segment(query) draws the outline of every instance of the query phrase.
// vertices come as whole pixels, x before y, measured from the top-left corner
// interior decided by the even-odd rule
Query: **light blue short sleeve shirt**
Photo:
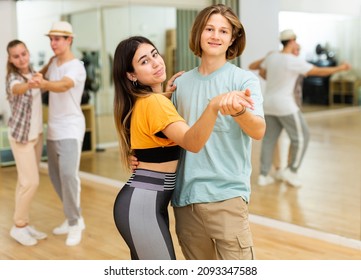
[[[250,184],[252,139],[244,133],[231,116],[224,116],[219,113],[214,129],[204,148],[198,153],[182,151],[178,169],[177,182],[172,201],[172,206],[179,207],[195,203],[215,202],[237,197],[241,197],[248,202],[250,197],[251,188]],[[197,68],[185,73],[176,80],[177,89],[173,94],[172,99],[179,113],[191,127],[201,115],[208,104],[209,100],[221,93],[225,93],[234,90],[241,90],[250,89],[252,97],[255,103],[255,109],[250,111],[257,116],[264,117],[262,104],[263,102],[259,79],[252,73],[227,62],[224,66],[207,76],[203,76],[199,73]]]

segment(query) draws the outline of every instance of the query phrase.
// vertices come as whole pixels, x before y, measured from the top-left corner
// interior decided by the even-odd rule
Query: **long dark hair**
[[[134,72],[132,61],[136,51],[141,44],[150,44],[156,49],[155,45],[147,38],[140,36],[134,36],[120,42],[115,51],[113,69],[113,77],[115,89],[114,102],[114,119],[119,139],[120,151],[120,155],[123,167],[126,171],[130,171],[129,159],[129,155],[131,155],[130,138],[130,126],[131,114],[133,110],[133,107],[137,98],[150,94],[152,90],[150,86],[143,85],[138,82],[133,82],[128,79],[127,72],[130,73]]]

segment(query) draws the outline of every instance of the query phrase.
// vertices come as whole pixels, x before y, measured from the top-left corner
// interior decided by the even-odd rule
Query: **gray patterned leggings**
[[[141,169],[137,169],[120,191],[117,196],[114,205],[113,213],[116,226],[119,232],[127,244],[130,250],[132,260],[176,260],[172,239],[169,228],[168,205],[174,189],[176,173],[164,173]]]

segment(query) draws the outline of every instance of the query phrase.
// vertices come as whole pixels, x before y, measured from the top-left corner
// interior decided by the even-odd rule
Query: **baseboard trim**
[[[250,214],[249,217],[250,222],[253,223],[273,228],[292,233],[304,236],[323,241],[335,244],[342,246],[351,248],[361,250],[361,241],[349,238],[344,237],[334,234],[324,232],[292,224],[276,220],[261,216]]]

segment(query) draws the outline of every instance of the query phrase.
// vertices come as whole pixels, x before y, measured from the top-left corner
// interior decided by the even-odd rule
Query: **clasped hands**
[[[27,84],[28,84],[29,89],[36,88],[40,88],[42,87],[43,79],[43,75],[40,73],[38,72],[33,75],[32,79],[28,80]]]
[[[211,106],[218,111],[219,110],[222,115],[236,115],[240,112],[244,110],[244,108],[248,108],[254,111],[254,102],[251,97],[251,93],[249,89],[241,91],[233,91],[219,95],[210,100]]]

